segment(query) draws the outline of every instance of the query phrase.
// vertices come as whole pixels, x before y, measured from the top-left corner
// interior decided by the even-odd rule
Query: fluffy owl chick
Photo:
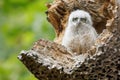
[[[77,10],[72,12],[71,13],[69,17],[68,23],[66,28],[65,31],[62,42],[62,46],[63,45],[71,52],[77,54],[85,53],[86,51],[90,49],[91,46],[93,46],[97,36],[98,35],[96,31],[92,25],[93,24],[91,18],[90,14],[88,12],[81,10]]]

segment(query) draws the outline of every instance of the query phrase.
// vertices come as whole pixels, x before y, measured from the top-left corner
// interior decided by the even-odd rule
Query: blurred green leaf
[[[18,55],[21,50],[23,49],[27,50],[30,49],[34,42],[41,38],[43,38],[49,40],[53,40],[55,36],[55,34],[54,30],[51,25],[46,19],[46,16],[45,11],[48,9],[44,6],[47,2],[51,2],[53,0],[0,0],[0,46],[1,44],[0,49],[0,80],[37,80],[25,67],[17,58]]]

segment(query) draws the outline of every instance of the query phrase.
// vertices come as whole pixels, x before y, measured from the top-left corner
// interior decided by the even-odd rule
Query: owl
[[[98,35],[96,31],[93,26],[93,23],[91,17],[89,13],[83,10],[76,10],[70,13],[66,29],[65,28],[65,32],[62,40],[62,45],[66,47],[68,51],[69,51],[73,54],[83,54],[85,53],[93,46],[96,39]]]

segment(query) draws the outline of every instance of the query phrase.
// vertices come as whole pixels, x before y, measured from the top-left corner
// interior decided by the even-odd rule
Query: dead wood
[[[40,39],[34,44],[33,48],[27,51],[22,51],[18,57],[28,69],[30,71],[40,80],[120,80],[120,0],[54,0],[54,2],[49,4],[47,4],[48,9],[47,13],[47,17],[48,21],[52,24],[55,29],[56,33],[56,37],[55,42],[52,42]],[[71,11],[75,10],[77,9],[81,9],[89,12],[92,16],[93,22],[94,22],[94,26],[98,33],[100,34],[96,41],[94,48],[90,48],[92,49],[88,51],[84,57],[86,57],[86,60],[80,61],[81,55],[77,56],[72,56],[66,49],[66,48],[61,45],[60,45],[67,23],[68,17]]]

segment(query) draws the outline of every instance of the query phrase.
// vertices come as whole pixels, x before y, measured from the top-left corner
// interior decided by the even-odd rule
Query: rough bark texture
[[[48,20],[53,26],[55,28],[56,34],[56,38],[55,42],[52,42],[44,40],[39,40],[34,44],[33,48],[28,51],[22,51],[20,55],[18,57],[24,64],[35,76],[37,78],[40,80],[120,80],[120,4],[120,0],[56,0],[51,4],[47,4],[48,10],[47,12]],[[92,48],[84,55],[87,59],[83,62],[80,61],[81,55],[77,56],[72,56],[64,47],[60,45],[62,38],[64,34],[65,27],[67,24],[67,20],[69,15],[71,11],[75,10],[76,9],[82,9],[89,12],[92,16],[93,22],[94,22],[94,26],[99,33],[101,33],[97,39],[94,48]]]

